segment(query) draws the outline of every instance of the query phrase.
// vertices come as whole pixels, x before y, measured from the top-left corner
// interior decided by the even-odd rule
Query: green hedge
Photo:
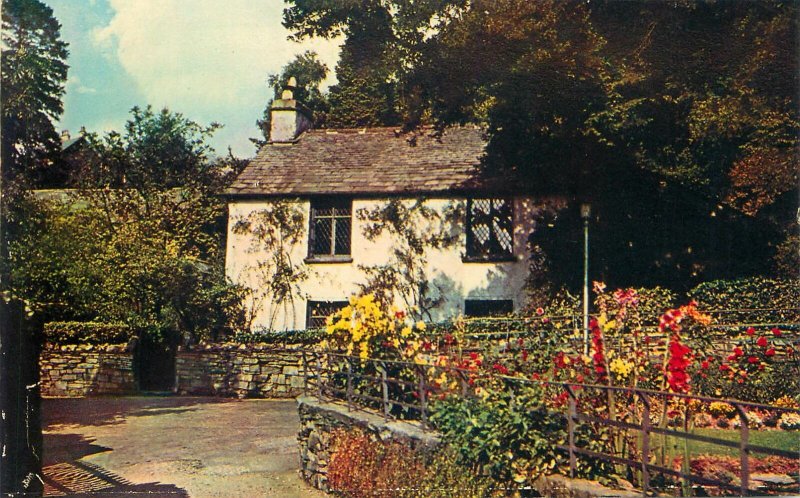
[[[234,335],[233,341],[246,344],[260,343],[271,344],[314,344],[322,340],[326,332],[321,329],[308,329],[304,330],[280,331],[278,332],[265,330],[248,333],[241,333]]]
[[[702,310],[754,310],[721,314],[715,317],[719,322],[738,323],[776,323],[794,323],[800,320],[798,309],[800,305],[800,284],[796,281],[769,279],[761,277],[752,277],[734,280],[719,280],[702,283],[688,292],[689,297],[696,300]]]
[[[44,325],[44,332],[47,343],[54,344],[119,344],[126,343],[134,336],[134,332],[128,325],[121,323],[77,322],[51,322]]]

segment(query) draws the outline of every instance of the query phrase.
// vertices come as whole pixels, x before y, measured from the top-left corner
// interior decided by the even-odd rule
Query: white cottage
[[[290,330],[321,326],[328,314],[347,303],[348,298],[366,289],[386,289],[400,308],[416,307],[427,320],[439,321],[460,314],[475,316],[511,312],[524,305],[530,252],[527,244],[537,210],[564,206],[560,198],[534,198],[516,190],[513,182],[485,176],[479,166],[486,142],[480,129],[467,127],[451,128],[440,134],[429,128],[406,134],[392,128],[343,129],[312,129],[308,111],[292,97],[291,87],[272,106],[270,142],[263,147],[227,191],[229,206],[226,269],[229,279],[254,290],[250,303],[255,329]]]

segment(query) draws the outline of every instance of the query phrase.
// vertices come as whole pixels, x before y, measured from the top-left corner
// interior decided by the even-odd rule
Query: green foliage
[[[44,325],[44,332],[47,344],[119,344],[126,343],[135,335],[135,331],[129,326],[121,322],[113,323],[85,322],[49,322]]]
[[[257,344],[261,343],[268,344],[298,344],[317,345],[325,336],[324,331],[320,329],[303,329],[305,330],[283,331],[273,331],[265,330],[261,332],[239,332],[232,338],[236,342]]]
[[[240,327],[244,312],[240,305],[244,289],[226,284],[224,274],[224,247],[222,235],[226,211],[223,201],[214,194],[231,177],[219,165],[208,160],[204,140],[211,131],[166,110],[155,115],[149,107],[144,111],[134,108],[124,136],[112,131],[102,140],[92,137],[94,156],[81,178],[84,187],[60,199],[29,197],[24,201],[27,215],[9,249],[15,292],[26,300],[43,321],[85,321],[124,322],[140,333],[163,337],[210,338],[228,329]]]
[[[94,135],[89,135],[90,145],[95,154],[92,161],[88,161],[78,181],[81,186],[88,188],[100,188],[104,187],[134,189],[145,198],[151,191],[161,191],[176,187],[200,189],[220,188],[227,178],[217,165],[209,159],[213,151],[206,141],[221,126],[213,122],[210,126],[203,126],[165,108],[157,112],[150,106],[143,109],[134,107],[122,133],[112,131],[101,138]]]
[[[542,389],[531,386],[516,386],[516,393],[508,386],[499,384],[485,390],[485,397],[471,398],[449,397],[433,405],[432,423],[442,433],[444,441],[451,446],[458,455],[458,462],[490,476],[501,484],[513,488],[532,483],[539,477],[556,469],[560,462],[560,456],[554,446],[564,441],[564,424],[559,415],[549,412],[544,402]]]
[[[735,280],[717,280],[703,283],[697,286],[688,293],[690,297],[696,300],[702,308],[713,309],[738,309],[771,308],[786,309],[797,308],[800,301],[800,284],[795,280],[779,280],[760,277],[753,277]]]
[[[2,95],[0,105],[2,116],[2,158],[4,180],[17,179],[29,184],[39,184],[45,180],[51,160],[60,147],[60,140],[53,123],[63,112],[62,98],[67,74],[67,44],[60,39],[60,25],[53,15],[52,9],[38,0],[2,0]]]

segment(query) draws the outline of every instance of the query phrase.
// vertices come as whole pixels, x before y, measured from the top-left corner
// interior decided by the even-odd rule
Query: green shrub
[[[743,313],[737,313],[733,319],[740,322],[752,322],[797,321],[800,317],[797,309],[800,302],[800,284],[795,280],[778,280],[759,277],[752,277],[735,280],[717,280],[703,283],[688,292],[689,297],[697,301],[701,309],[718,310],[771,308],[794,310],[781,313],[777,313],[773,311],[755,311]]]
[[[458,463],[467,466],[472,466],[474,471],[490,476],[500,484],[509,488],[530,485],[539,477],[553,471],[559,465],[560,456],[554,446],[565,441],[564,424],[561,416],[548,411],[544,403],[542,390],[532,386],[520,386],[516,393],[504,386],[485,391],[485,397],[473,398],[449,397],[435,404],[431,420],[437,429],[441,431],[444,441],[452,447],[458,456]]]
[[[134,336],[134,332],[128,325],[121,323],[77,322],[51,322],[44,325],[44,332],[47,343],[54,344],[117,344],[126,343]]]

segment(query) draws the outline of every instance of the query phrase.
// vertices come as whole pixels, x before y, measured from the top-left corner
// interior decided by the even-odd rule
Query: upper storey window
[[[311,203],[309,254],[310,258],[324,259],[326,257],[347,256],[351,254],[352,201],[352,199],[329,198],[327,199],[313,199]]]
[[[484,199],[469,199],[467,203],[467,238],[466,259],[477,261],[507,260],[513,258],[513,199],[497,198],[486,198]]]

